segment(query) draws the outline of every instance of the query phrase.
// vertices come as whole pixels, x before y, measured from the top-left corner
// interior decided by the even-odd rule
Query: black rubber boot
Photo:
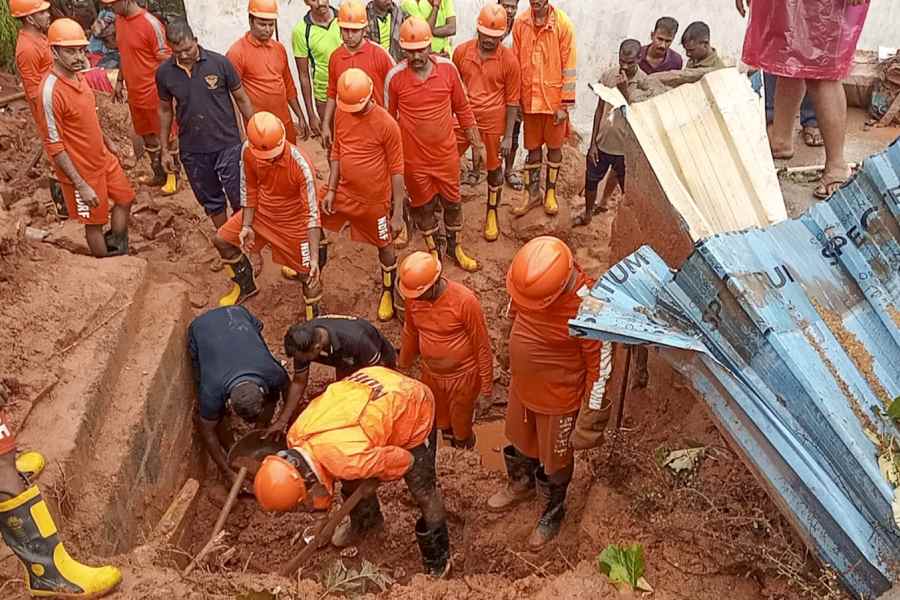
[[[488,509],[492,511],[501,512],[532,498],[535,493],[535,473],[539,468],[539,461],[525,456],[516,450],[513,446],[509,445],[504,448],[503,455],[508,477],[508,482],[506,487],[496,493],[488,499]]]
[[[104,233],[104,239],[107,249],[106,257],[113,257],[127,255],[128,253],[129,245],[128,232],[116,233],[111,230],[109,230]]]
[[[428,529],[424,518],[419,518],[415,527],[416,537],[422,557],[425,574],[440,578],[446,577],[450,569],[450,560],[449,535],[446,520],[442,521],[438,526]]]
[[[552,483],[541,468],[536,473],[536,481],[538,494],[547,501],[545,509],[528,541],[529,549],[538,550],[545,546],[548,542],[557,536],[560,530],[562,521],[565,515],[565,502],[569,481],[557,484]]]
[[[141,178],[140,183],[154,187],[162,187],[167,181],[168,175],[162,165],[161,154],[161,148],[144,148],[149,158],[152,174],[148,177]]]
[[[222,259],[225,264],[225,270],[235,284],[230,292],[224,296],[219,301],[219,306],[229,306],[238,305],[247,299],[258,293],[253,274],[253,268],[248,256],[243,254],[238,258],[230,261]]]
[[[368,532],[382,527],[384,523],[384,518],[380,509],[380,505],[377,495],[373,495],[363,499],[351,512],[349,520],[341,524],[335,531],[332,537],[332,545],[338,548],[343,548],[353,545]]]
[[[56,211],[55,212],[58,218],[65,220],[69,218],[68,210],[63,191],[58,181],[51,178],[50,181],[50,191],[52,203],[52,208],[48,207],[48,210]]]

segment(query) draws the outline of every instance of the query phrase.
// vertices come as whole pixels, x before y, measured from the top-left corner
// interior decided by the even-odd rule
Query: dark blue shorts
[[[592,192],[596,192],[600,183],[611,168],[616,176],[620,187],[624,192],[625,186],[625,173],[626,173],[624,156],[608,154],[600,151],[598,160],[595,164],[588,158],[586,162],[587,167],[585,185],[586,190]]]
[[[196,153],[181,151],[180,158],[195,196],[208,215],[213,216],[226,212],[226,202],[231,206],[233,213],[241,209],[240,190],[240,161],[242,145],[236,145],[218,152],[210,153]]]

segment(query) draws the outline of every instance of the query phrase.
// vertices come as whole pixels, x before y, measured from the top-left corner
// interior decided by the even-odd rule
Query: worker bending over
[[[325,228],[332,231],[339,231],[349,222],[352,239],[377,247],[381,270],[382,290],[377,313],[379,321],[389,321],[395,316],[394,292],[397,263],[392,234],[402,228],[402,218],[405,189],[403,179],[403,150],[400,129],[397,123],[373,98],[373,82],[365,72],[356,68],[351,68],[342,74],[337,84],[337,110],[335,120],[335,135],[331,150],[331,167],[328,187],[323,203],[322,223]]]
[[[436,215],[437,207],[442,206],[447,239],[446,253],[464,270],[472,272],[481,268],[476,260],[465,252],[458,237],[463,227],[463,210],[460,194],[460,159],[453,132],[455,116],[474,150],[474,169],[478,170],[484,162],[485,152],[459,72],[450,60],[431,53],[432,32],[427,22],[417,17],[409,17],[401,27],[401,44],[408,57],[391,70],[386,81],[387,111],[399,121],[402,135],[405,166],[404,174],[413,219],[423,234],[429,251],[440,261],[444,248],[438,248],[435,236],[440,230]]]
[[[477,24],[477,39],[466,42],[454,51],[453,60],[466,86],[469,98],[485,149],[488,188],[487,209],[484,231],[486,241],[496,241],[499,236],[498,212],[503,184],[503,167],[502,158],[512,152],[513,136],[519,105],[521,89],[519,64],[512,50],[502,46],[501,42],[507,31],[507,13],[500,4],[488,4],[481,9]],[[464,155],[470,144],[462,131],[457,128],[457,139],[460,156]]]
[[[72,19],[63,18],[53,22],[48,31],[48,41],[52,51],[54,64],[50,72],[46,74],[41,85],[38,125],[43,138],[45,152],[50,157],[62,188],[69,216],[84,224],[87,243],[92,255],[98,257],[125,255],[128,251],[128,225],[131,206],[135,194],[116,156],[113,144],[101,129],[94,93],[80,72],[88,64],[85,52],[88,42],[80,25]],[[113,204],[110,229],[104,234],[103,227],[110,218],[110,200]]]
[[[284,125],[274,114],[262,112],[252,116],[247,126],[247,140],[244,144],[240,160],[241,178],[241,211],[235,214],[219,229],[214,242],[235,285],[231,291],[220,299],[221,306],[238,304],[258,293],[248,253],[261,251],[267,246],[271,247],[273,261],[300,274],[307,321],[316,317],[321,296],[319,241],[321,236],[319,209],[315,186],[315,171],[311,161],[298,147],[287,141]]]
[[[475,293],[466,287],[443,276],[441,263],[428,253],[416,252],[405,259],[400,267],[399,282],[400,290],[405,299],[406,311],[399,364],[401,369],[411,368],[417,356],[421,355],[421,380],[434,392],[436,405],[436,427],[442,431],[446,441],[459,448],[473,448],[476,440],[473,425],[476,403],[480,397],[485,404],[491,398],[493,386],[493,358],[484,313]]]
[[[236,480],[236,474],[226,462],[227,451],[233,443],[231,432],[226,430],[224,419],[230,410],[248,423],[269,428],[278,400],[285,396],[289,383],[287,372],[270,352],[261,334],[264,325],[244,307],[222,307],[210,310],[194,319],[188,329],[188,346],[193,366],[194,377],[198,390],[198,413],[195,420],[206,450],[230,485]],[[276,423],[285,422],[296,415],[282,415]],[[274,425],[268,429],[271,434],[284,430]]]
[[[507,289],[511,297],[511,317],[513,321],[509,341],[510,381],[505,433],[511,444],[503,450],[509,480],[506,488],[493,495],[488,501],[488,509],[502,512],[535,496],[535,487],[547,505],[528,541],[529,548],[536,551],[558,534],[565,511],[564,504],[568,486],[574,473],[574,457],[571,438],[580,406],[600,373],[601,343],[570,337],[568,326],[593,283],[575,262],[570,249],[558,238],[542,236],[527,243],[515,256],[507,275]]]
[[[327,100],[322,125],[322,136],[325,147],[330,149],[333,139],[335,110],[337,101],[337,85],[340,78],[348,69],[354,68],[361,69],[372,79],[374,92],[372,97],[379,106],[384,106],[384,84],[388,73],[395,66],[395,62],[388,52],[377,43],[367,39],[368,18],[366,8],[361,0],[344,0],[339,7],[338,20],[343,44],[332,53],[329,60],[328,75]]]
[[[35,597],[60,596],[78,598],[97,598],[113,591],[121,583],[122,575],[117,568],[110,566],[95,568],[83,565],[69,556],[60,540],[58,531],[37,485],[32,485],[17,467],[16,454],[16,440],[11,424],[0,409],[0,534],[9,548],[22,564],[26,589],[30,595]],[[6,399],[0,393],[0,405]],[[80,28],[76,22],[70,21],[74,26]]]
[[[287,437],[288,449],[265,459],[254,480],[255,495],[263,509],[271,511],[294,511],[300,506],[325,511],[330,507],[336,481],[342,481],[341,492],[345,501],[365,479],[392,481],[403,477],[422,514],[414,527],[426,574],[442,577],[448,572],[450,563],[449,538],[444,503],[437,485],[435,462],[437,442],[433,426],[435,410],[432,392],[425,384],[382,367],[369,367],[330,385],[322,395],[313,400],[292,426]],[[377,496],[373,494],[359,503],[352,511],[350,521],[335,531],[332,541],[338,548],[355,543],[361,535],[384,522]]]
[[[576,95],[576,43],[574,26],[568,16],[560,9],[551,5],[548,0],[530,0],[531,8],[518,16],[513,26],[513,44],[522,72],[521,102],[524,128],[524,144],[528,154],[525,166],[525,182],[528,196],[524,204],[513,209],[514,215],[521,216],[540,203],[540,179],[543,157],[543,147],[547,146],[547,166],[546,191],[543,204],[545,213],[555,215],[559,211],[556,187],[562,160],[562,145],[569,133],[570,113],[574,108]]]
[[[299,138],[305,140],[308,136],[307,122],[299,103],[297,90],[289,64],[287,52],[284,46],[273,38],[277,28],[278,10],[277,0],[251,0],[248,7],[249,19],[249,31],[232,45],[226,54],[240,77],[255,111],[266,111],[276,115],[285,125],[287,139],[293,143],[298,143],[298,132],[291,115],[292,110],[299,122]]]

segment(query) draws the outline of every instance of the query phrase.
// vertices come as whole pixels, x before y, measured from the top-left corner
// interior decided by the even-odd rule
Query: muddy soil
[[[386,520],[384,528],[365,539],[351,558],[330,549],[320,552],[295,581],[270,576],[302,547],[301,532],[314,521],[308,514],[266,515],[249,499],[241,500],[227,523],[225,541],[206,566],[184,581],[171,568],[197,553],[207,538],[225,492],[215,476],[203,481],[186,547],[163,553],[134,553],[112,561],[126,568],[127,581],[115,598],[238,598],[241,593],[266,589],[281,599],[323,598],[327,571],[337,560],[356,570],[366,559],[396,583],[377,597],[413,600],[431,598],[578,599],[614,597],[616,592],[597,571],[594,559],[607,544],[639,542],[646,547],[648,580],[660,599],[842,598],[827,575],[814,564],[775,507],[720,436],[692,392],[674,379],[671,370],[651,353],[650,386],[631,395],[622,433],[599,449],[579,454],[562,533],[544,552],[528,553],[524,542],[541,511],[537,503],[527,503],[504,515],[491,514],[484,507],[485,498],[505,483],[498,449],[504,444],[501,424],[508,380],[503,312],[507,303],[504,280],[508,262],[522,242],[544,232],[561,236],[574,248],[579,261],[588,272],[599,276],[606,267],[613,210],[584,230],[570,229],[571,212],[582,208],[583,158],[567,147],[560,189],[563,205],[559,215],[550,219],[537,210],[516,222],[502,209],[502,239],[489,245],[479,235],[484,213],[484,184],[464,189],[467,248],[485,265],[482,271],[470,275],[448,265],[446,275],[475,289],[483,303],[498,367],[495,404],[479,426],[484,435],[477,452],[440,449],[438,474],[449,512],[454,578],[437,583],[423,578],[412,526],[418,513],[401,482],[384,484],[378,490]],[[66,331],[67,311],[94,311],[96,301],[89,282],[64,279],[66,255],[44,244],[21,243],[0,259],[3,305],[0,324],[14,341],[0,346],[0,375],[13,391],[12,420],[18,424],[48,378],[54,352],[79,333]],[[131,234],[133,255],[148,259],[153,278],[183,280],[191,286],[191,302],[198,314],[214,306],[229,285],[209,241],[214,232],[186,186],[174,196],[162,197],[143,188],[135,205]],[[80,228],[71,223],[60,224],[36,205],[46,184],[47,166],[40,162],[20,186],[14,168],[37,142],[28,115],[20,110],[0,113],[0,166],[0,180],[15,183],[11,212],[0,218],[50,230],[52,243],[71,252],[85,249]],[[375,250],[350,242],[346,235],[329,234],[332,249],[325,273],[324,311],[375,319],[380,283]],[[278,268],[265,254],[259,281],[261,293],[246,304],[265,324],[264,336],[275,354],[283,359],[282,337],[286,328],[302,318],[303,308],[299,284],[281,279]],[[134,165],[126,108],[103,101],[101,113],[121,150],[132,181],[147,171],[146,160]],[[700,445],[708,449],[696,470],[677,476],[657,464],[664,451]],[[17,298],[12,283],[31,281],[71,288],[71,305],[48,305],[39,294]],[[0,598],[24,598],[19,576],[9,560],[0,562]],[[322,390],[334,375],[325,368],[313,368],[312,392]],[[323,179],[327,170],[323,151],[314,141],[306,145]],[[395,322],[378,326],[391,339],[399,343],[400,325]],[[505,188],[503,206],[522,201],[518,194]],[[77,548],[79,558],[91,559],[90,548]],[[113,260],[101,268],[116,268]]]

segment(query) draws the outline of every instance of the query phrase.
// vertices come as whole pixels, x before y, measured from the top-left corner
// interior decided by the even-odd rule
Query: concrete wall
[[[724,56],[738,61],[746,22],[736,13],[732,0],[695,0],[689,3],[678,0],[632,0],[618,4],[607,0],[556,0],[556,4],[570,15],[577,27],[579,58],[579,103],[575,117],[576,130],[583,134],[589,131],[596,100],[587,87],[587,82],[596,79],[601,70],[612,63],[619,43],[626,37],[634,37],[643,41],[648,38],[656,18],[663,15],[673,16],[684,26],[695,20],[705,20],[711,27],[715,45]],[[186,0],[185,5],[190,20],[202,42],[211,49],[223,52],[246,30],[246,0]],[[873,0],[860,44],[861,48],[875,49],[879,46],[899,46],[900,42],[897,31],[900,26],[900,3],[883,0]],[[455,0],[458,16],[458,41],[468,39],[474,35],[474,24],[477,13],[486,0]],[[281,38],[290,49],[290,31],[307,10],[303,0],[280,0],[281,16],[279,23]],[[523,11],[529,4],[523,0],[519,3]],[[338,0],[332,0],[333,5],[338,6]]]

